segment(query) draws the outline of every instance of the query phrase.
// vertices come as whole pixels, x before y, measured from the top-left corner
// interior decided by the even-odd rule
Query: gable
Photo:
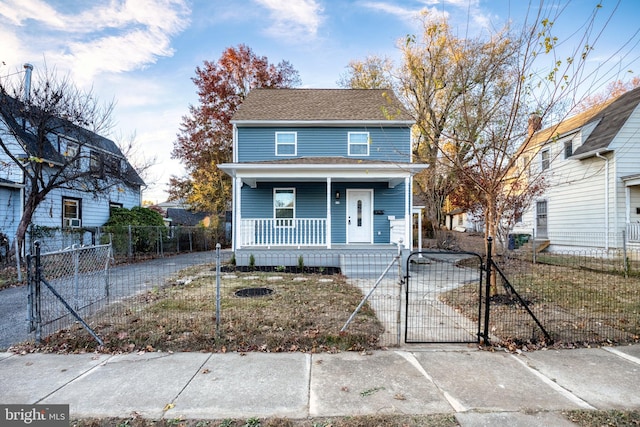
[[[629,118],[640,102],[640,87],[629,91],[617,98],[592,118],[591,122],[598,121],[598,123],[582,145],[575,150],[574,155],[576,158],[584,157],[608,148],[610,144]]]

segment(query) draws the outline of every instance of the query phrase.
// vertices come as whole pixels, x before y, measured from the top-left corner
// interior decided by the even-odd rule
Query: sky
[[[85,1],[61,0],[0,0],[0,79],[23,78],[23,63],[34,64],[34,73],[47,68],[71,77],[78,87],[92,91],[103,102],[116,101],[113,116],[115,127],[111,139],[127,141],[134,138],[139,158],[156,159],[147,177],[142,199],[157,203],[166,200],[167,184],[171,175],[184,175],[183,166],[170,156],[182,118],[198,100],[194,83],[195,69],[206,61],[217,61],[226,48],[244,44],[274,64],[286,59],[299,71],[303,88],[336,88],[350,60],[361,60],[370,55],[386,56],[399,63],[398,42],[408,35],[421,33],[417,14],[425,10],[444,15],[459,35],[486,34],[509,23],[517,27],[540,6],[540,0],[352,0],[99,0]],[[545,0],[545,6],[562,12],[553,24],[563,50],[572,51],[585,31],[581,24],[597,4],[601,4],[590,44],[594,47],[588,61],[594,73],[584,89],[595,93],[615,79],[627,80],[640,73],[640,0]]]

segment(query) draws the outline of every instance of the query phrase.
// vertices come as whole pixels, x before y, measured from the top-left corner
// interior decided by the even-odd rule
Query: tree
[[[232,161],[232,143],[233,139],[231,118],[250,90],[257,88],[284,88],[299,85],[300,81],[298,72],[285,60],[276,65],[270,64],[266,57],[256,55],[248,46],[242,45],[226,48],[217,62],[205,61],[203,67],[196,67],[196,76],[192,79],[197,88],[199,104],[189,106],[189,114],[183,117],[180,130],[175,141],[172,156],[180,160],[185,166],[188,176],[184,177],[171,176],[169,193],[171,199],[177,200],[182,199],[198,210],[218,212],[228,209],[231,192],[231,179],[219,170],[216,165]]]
[[[125,159],[113,142],[97,134],[109,131],[112,127],[111,115],[114,107],[114,102],[103,104],[99,103],[91,91],[81,91],[68,77],[58,77],[56,72],[45,69],[36,73],[32,83],[30,77],[13,85],[0,82],[0,145],[3,155],[8,161],[5,166],[24,176],[25,189],[23,213],[17,228],[16,238],[21,251],[24,244],[25,234],[39,205],[55,189],[66,189],[90,192],[99,197],[115,188],[142,183],[136,171],[128,168],[121,168],[121,160]],[[102,158],[90,147],[109,146],[112,156]],[[90,166],[103,159],[99,172]],[[27,77],[31,74],[27,68]]]
[[[577,104],[574,110],[577,113],[585,111],[593,107],[614,99],[626,92],[640,86],[640,76],[634,76],[630,81],[624,82],[621,80],[617,80],[609,83],[604,91],[586,97]]]
[[[350,61],[347,67],[347,71],[341,76],[337,83],[339,87],[357,89],[383,89],[394,88],[394,80],[392,74],[394,66],[393,61],[386,57],[379,57],[375,55],[371,55],[362,61],[354,60]]]

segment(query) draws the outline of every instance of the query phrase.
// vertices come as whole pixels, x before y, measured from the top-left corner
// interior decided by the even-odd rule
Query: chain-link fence
[[[27,247],[31,247],[34,241],[39,241],[43,252],[50,252],[64,249],[76,245],[87,246],[112,243],[113,255],[116,262],[159,257],[187,252],[206,251],[214,250],[217,242],[226,245],[226,233],[223,226],[218,227],[184,226],[128,226],[69,228],[31,226],[27,238]]]
[[[111,256],[111,245],[72,248],[58,252],[41,253],[40,244],[35,242],[36,256],[28,259],[28,309],[30,329],[39,341],[42,336],[48,335],[73,323],[89,317],[105,304],[109,296],[109,268]]]
[[[409,252],[399,255],[397,249],[340,249],[330,250],[274,250],[204,252],[160,258],[140,263],[109,268],[108,304],[93,312],[87,321],[113,351],[150,348],[169,350],[263,350],[276,351],[337,346],[348,342],[347,348],[400,345],[404,343],[407,330],[406,312],[412,305],[407,303],[405,266]],[[498,269],[492,269],[487,283],[477,273],[479,268],[486,269],[486,258],[475,256],[473,266],[466,265],[464,259],[444,257],[444,261],[418,258],[412,263],[414,270],[409,272],[421,286],[411,303],[430,308],[417,313],[425,319],[410,318],[412,323],[437,328],[441,322],[429,315],[432,306],[460,325],[467,324],[459,316],[486,325],[492,344],[521,345],[605,343],[634,342],[640,336],[640,276],[632,263],[640,254],[628,247],[624,259],[612,251],[536,253],[535,260],[529,251],[513,252],[493,258]],[[71,266],[75,263],[59,255],[50,259]],[[488,307],[491,316],[484,322],[484,310]],[[473,244],[485,245],[481,238]],[[105,283],[93,277],[93,283]],[[454,336],[449,330],[443,337]],[[62,273],[48,273],[54,278]]]

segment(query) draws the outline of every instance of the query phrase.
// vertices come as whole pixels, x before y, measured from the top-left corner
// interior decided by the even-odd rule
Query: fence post
[[[18,281],[22,283],[22,275],[20,265],[20,258],[19,243],[17,237],[15,240],[14,238],[15,248],[15,252],[16,264]],[[24,246],[24,241],[23,244]]]
[[[537,254],[536,247],[536,232],[535,227],[532,231],[532,260],[533,264],[536,264],[536,252]]]
[[[628,278],[629,274],[629,266],[627,250],[627,245],[626,230],[623,229],[622,232],[623,248],[623,252],[624,274],[625,278]]]
[[[74,265],[74,277],[75,299],[75,304],[74,308],[77,310],[79,306],[78,302],[79,300],[79,250],[74,243],[72,246],[72,254]]]
[[[132,227],[129,223],[128,228],[128,255],[129,259],[131,259],[133,255],[133,251],[132,234]]]
[[[41,245],[39,241],[35,241],[34,244],[36,255],[35,264],[34,279],[35,291],[34,300],[35,322],[36,323],[35,330],[35,337],[37,342],[41,342],[42,337],[41,334],[41,265]]]
[[[493,238],[488,236],[487,241],[486,270],[485,297],[484,329],[483,333],[484,337],[484,345],[490,345],[489,334],[490,308],[491,277],[492,265],[492,248]]]
[[[221,297],[220,290],[221,286],[220,281],[220,254],[221,244],[217,242],[216,247],[216,337],[219,338],[220,334],[220,309]]]

